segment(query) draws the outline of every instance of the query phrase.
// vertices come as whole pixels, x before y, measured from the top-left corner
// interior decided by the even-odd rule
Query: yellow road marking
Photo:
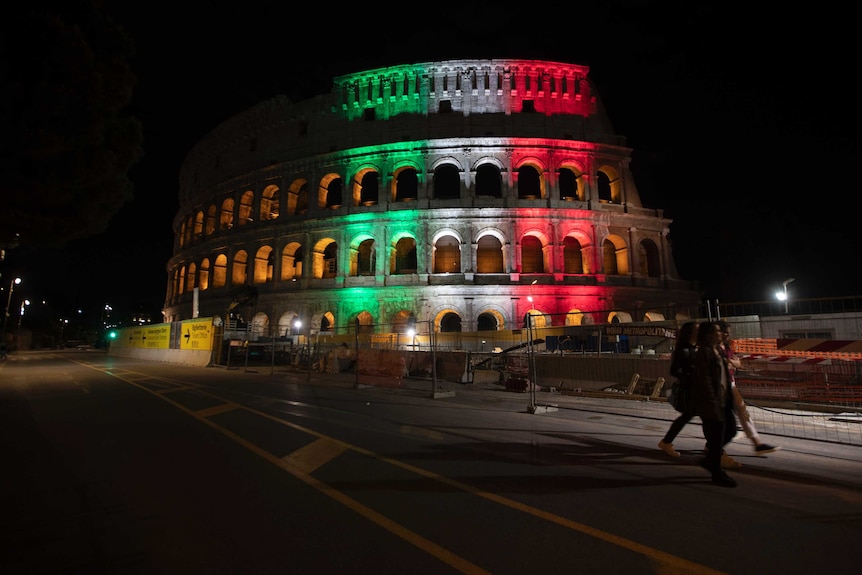
[[[333,459],[345,451],[348,447],[342,443],[335,442],[328,438],[321,438],[308,445],[295,451],[282,459],[283,462],[308,474],[312,473],[321,466]]]
[[[223,406],[247,411],[318,438],[318,440],[282,458],[277,457],[242,437],[172,400],[164,394],[152,391],[130,379],[114,376],[166,401],[288,472],[295,477],[399,537],[423,550],[466,575],[490,575],[489,572],[414,532],[313,477],[307,469],[313,470],[346,450],[350,450],[496,503],[645,556],[655,565],[657,575],[728,575],[722,572],[581,523],[474,487],[470,485],[336,439],[296,424],[242,405],[229,402]],[[198,389],[201,394],[224,401],[221,397]]]
[[[235,410],[240,408],[237,404],[227,403],[226,404],[215,406],[208,408],[200,410],[194,412],[197,417],[207,418],[223,413]]]

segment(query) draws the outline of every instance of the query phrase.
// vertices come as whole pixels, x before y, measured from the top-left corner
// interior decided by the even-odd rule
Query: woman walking
[[[703,465],[711,474],[713,483],[725,487],[736,487],[738,483],[724,471],[721,464],[725,445],[731,441],[736,433],[736,422],[734,414],[731,387],[731,377],[726,359],[720,348],[722,337],[721,329],[718,323],[710,321],[699,323],[695,359],[693,395],[697,413],[701,419],[707,450]]]
[[[680,457],[680,453],[673,447],[673,441],[686,424],[696,415],[691,398],[695,359],[697,331],[697,324],[693,322],[686,322],[679,328],[671,360],[670,374],[679,382],[678,386],[685,394],[688,399],[684,408],[679,415],[672,423],[663,438],[658,444],[659,448],[672,457]]]

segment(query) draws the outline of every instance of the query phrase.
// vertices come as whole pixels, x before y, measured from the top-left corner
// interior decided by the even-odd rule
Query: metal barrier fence
[[[510,380],[533,381],[541,389],[554,388],[558,393],[590,395],[625,400],[638,399],[644,411],[655,410],[657,403],[667,408],[665,398],[672,381],[668,374],[670,361],[668,352],[647,354],[639,350],[628,353],[556,350],[549,352],[544,342],[529,346],[521,334],[493,340],[509,351],[503,352],[486,346],[487,352],[456,350],[448,346],[437,346],[434,339],[405,338],[402,334],[361,334],[346,338],[315,338],[293,342],[268,341],[230,347],[232,353],[221,363],[236,367],[246,365],[313,372],[352,373],[365,360],[363,374],[379,376],[363,382],[398,386],[401,377],[429,378],[436,366],[436,376],[450,385],[481,385],[505,393],[523,391],[523,386],[507,385]],[[820,358],[815,361],[804,357],[760,357],[743,355],[743,367],[738,374],[738,383],[759,433],[858,445],[862,443],[862,362]],[[675,412],[671,410],[665,415],[671,419]]]

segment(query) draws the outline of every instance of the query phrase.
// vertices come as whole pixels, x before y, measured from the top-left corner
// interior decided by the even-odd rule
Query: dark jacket
[[[730,384],[731,378],[726,362],[717,347],[702,347],[697,350],[695,357],[695,369],[693,390],[695,410],[702,420],[725,421],[727,404],[730,393]],[[725,378],[722,383],[722,371]]]
[[[672,362],[670,368],[670,374],[678,380],[684,385],[688,385],[692,383],[694,372],[695,362],[696,346],[691,344],[687,344],[677,347],[674,351],[672,357]]]

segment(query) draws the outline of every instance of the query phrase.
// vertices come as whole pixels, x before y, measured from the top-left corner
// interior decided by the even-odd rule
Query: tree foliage
[[[140,121],[125,112],[131,101],[136,80],[129,63],[135,49],[131,39],[103,10],[99,0],[37,0],[5,7],[0,23],[0,174],[0,247],[7,245],[19,234],[21,246],[61,246],[70,240],[96,235],[105,230],[110,219],[135,194],[127,173],[143,154]]]

